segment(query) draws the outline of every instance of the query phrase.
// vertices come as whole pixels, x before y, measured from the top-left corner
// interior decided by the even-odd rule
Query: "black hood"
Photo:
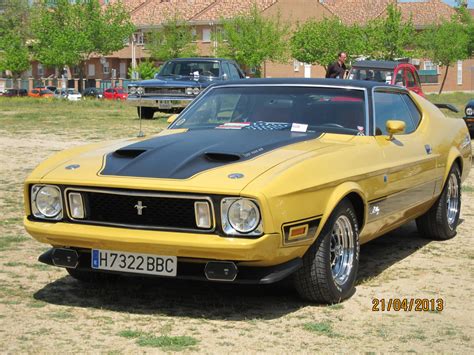
[[[320,133],[298,133],[287,131],[266,131],[207,129],[205,130],[193,130],[181,133],[160,136],[124,147],[106,156],[104,167],[100,175],[128,176],[158,178],[185,179],[205,170],[250,159],[274,149],[287,145],[319,137]]]

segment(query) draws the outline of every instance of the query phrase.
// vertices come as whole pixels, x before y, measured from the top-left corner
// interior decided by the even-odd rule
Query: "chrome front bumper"
[[[148,96],[137,98],[139,97],[131,97],[129,96],[126,101],[129,105],[137,107],[151,107],[159,109],[164,109],[185,108],[189,103],[193,101],[194,97],[184,97],[162,96]]]

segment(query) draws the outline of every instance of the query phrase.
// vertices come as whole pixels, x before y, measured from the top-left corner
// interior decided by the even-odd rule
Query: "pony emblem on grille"
[[[142,201],[138,201],[136,205],[133,207],[137,209],[137,214],[141,216],[143,212],[142,213],[143,209],[147,208],[147,206],[144,206],[142,203]]]

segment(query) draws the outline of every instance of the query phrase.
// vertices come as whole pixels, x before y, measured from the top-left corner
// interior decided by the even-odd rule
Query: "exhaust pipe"
[[[54,248],[52,254],[52,261],[55,266],[70,268],[76,268],[78,264],[78,260],[79,258],[78,254],[76,250],[63,248]]]
[[[205,275],[208,280],[213,281],[224,281],[231,282],[235,280],[238,273],[238,269],[234,262],[229,262],[211,261],[206,264],[205,269]]]

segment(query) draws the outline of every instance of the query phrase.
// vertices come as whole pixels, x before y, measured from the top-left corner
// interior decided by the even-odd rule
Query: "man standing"
[[[338,55],[338,60],[330,65],[327,70],[326,77],[327,78],[331,78],[344,79],[345,75],[346,69],[345,63],[347,56],[345,52],[340,52]]]

